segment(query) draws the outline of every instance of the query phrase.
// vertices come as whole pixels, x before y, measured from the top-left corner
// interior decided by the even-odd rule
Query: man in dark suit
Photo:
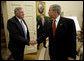
[[[15,15],[15,16],[8,20],[7,24],[7,28],[9,32],[9,38],[10,36],[9,40],[9,44],[8,47],[11,52],[12,56],[13,56],[14,60],[23,60],[24,52],[25,45],[31,45],[29,44],[33,45],[35,43],[31,41],[33,41],[32,39],[30,42],[30,38],[28,29],[26,24],[24,20],[23,21],[24,15],[24,13],[21,7],[17,7],[17,9],[16,7],[14,11]]]
[[[49,51],[50,59],[53,60],[72,60],[76,59],[76,30],[74,21],[71,19],[65,18],[60,16],[61,11],[61,7],[59,5],[55,4],[50,6],[48,14],[49,14],[50,18],[53,18],[53,21],[50,21],[46,30],[46,33],[43,33],[42,36],[37,39],[38,40],[48,37],[49,37]]]
[[[47,30],[45,30],[47,26],[47,22],[44,16],[44,14],[40,14],[41,19],[39,21],[38,19],[37,26],[37,37],[38,39],[41,35],[41,34],[45,32]],[[44,42],[43,43],[43,45],[46,49],[46,38],[43,38],[43,39],[36,41],[38,42],[37,49],[39,49],[40,43]]]

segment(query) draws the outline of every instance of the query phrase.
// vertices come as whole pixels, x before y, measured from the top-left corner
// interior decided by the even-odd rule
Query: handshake
[[[32,45],[34,45],[38,42],[35,40],[30,40],[29,44]]]

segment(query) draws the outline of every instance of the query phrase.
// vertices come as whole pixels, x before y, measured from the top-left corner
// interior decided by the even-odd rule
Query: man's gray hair
[[[14,11],[14,14],[16,14],[16,12],[22,9],[21,7],[16,7]]]
[[[51,5],[51,6],[53,10],[53,11],[57,11],[57,12],[60,16],[61,12],[61,6],[56,4],[55,4]]]

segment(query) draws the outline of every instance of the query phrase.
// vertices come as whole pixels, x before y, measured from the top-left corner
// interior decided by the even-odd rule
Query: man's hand
[[[34,45],[38,42],[35,40],[30,40],[29,44],[32,45]]]

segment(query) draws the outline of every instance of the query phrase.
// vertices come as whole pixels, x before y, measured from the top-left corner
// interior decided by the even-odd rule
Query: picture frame
[[[36,15],[44,14],[45,16],[45,2],[40,1],[36,1]]]

